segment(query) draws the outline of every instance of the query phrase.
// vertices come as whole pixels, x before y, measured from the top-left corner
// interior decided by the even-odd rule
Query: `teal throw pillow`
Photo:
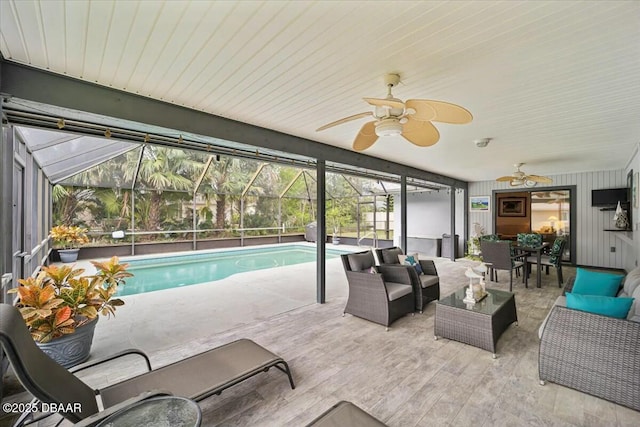
[[[418,261],[416,256],[411,255],[407,255],[404,261],[404,265],[409,265],[414,267],[418,275],[419,275],[423,273],[422,269]]]
[[[573,288],[571,292],[575,294],[608,296],[613,297],[617,294],[624,276],[620,274],[615,274],[582,269],[578,267]]]
[[[583,295],[568,293],[566,295],[566,303],[568,308],[616,318],[625,319],[627,316],[634,299],[635,298],[601,296],[593,295]]]

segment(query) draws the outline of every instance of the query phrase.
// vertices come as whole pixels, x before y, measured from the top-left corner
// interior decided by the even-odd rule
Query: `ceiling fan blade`
[[[412,118],[419,121],[430,121],[436,118],[436,110],[431,106],[430,101],[426,100],[415,99],[407,100],[405,104],[407,109],[412,109],[416,112],[410,115]]]
[[[454,124],[463,124],[471,122],[473,118],[472,114],[464,108],[458,105],[441,101],[418,99],[407,100],[407,105],[420,105],[420,110],[413,107],[417,111],[423,110],[428,112],[428,108],[432,109],[435,113],[435,117],[428,120],[433,121]],[[425,113],[426,116],[429,113]]]
[[[432,123],[428,121],[419,121],[412,118],[412,116],[407,116],[408,121],[403,126],[402,136],[410,142],[421,147],[431,146],[438,142],[440,135],[438,131]]]
[[[361,113],[346,117],[341,119],[322,126],[315,130],[318,132],[337,125],[368,116],[372,116],[374,114],[371,112],[365,112]]]
[[[553,181],[552,179],[544,176],[532,175],[528,175],[524,178],[527,180],[528,180],[541,183],[552,183]]]
[[[497,178],[496,181],[503,182],[505,182],[513,180],[515,178],[512,176],[504,176]]]
[[[353,149],[357,151],[362,151],[370,147],[377,141],[378,137],[375,131],[375,121],[371,121],[364,124],[360,130],[354,141],[353,145]]]
[[[387,99],[369,98],[362,98],[371,105],[379,107],[383,107],[401,109],[405,108],[404,102]]]

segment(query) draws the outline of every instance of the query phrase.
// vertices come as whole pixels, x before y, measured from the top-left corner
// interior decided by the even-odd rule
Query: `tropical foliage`
[[[110,234],[115,230],[133,230],[143,233],[137,236],[135,241],[192,239],[192,233],[179,233],[197,228],[197,239],[235,236],[239,236],[242,228],[244,236],[275,234],[284,229],[285,233],[304,233],[305,226],[317,218],[315,171],[281,164],[269,163],[236,157],[218,156],[200,152],[145,145],[83,172],[54,187],[54,223],[81,225],[93,231],[92,235],[99,244],[111,241]],[[342,174],[326,173],[327,223],[329,232],[355,233],[359,223],[363,232],[374,228],[367,220],[373,211],[392,210],[392,198],[378,197],[376,203],[370,195],[376,181],[353,177],[345,178]]]
[[[108,316],[114,314],[117,307],[125,304],[121,299],[113,298],[118,286],[125,283],[126,278],[133,276],[126,270],[129,264],[120,264],[116,256],[105,262],[92,262],[98,272],[91,276],[83,276],[85,269],[75,269],[69,266],[55,266],[43,267],[37,276],[19,280],[20,286],[9,291],[11,293],[17,293],[19,298],[17,305],[35,341],[44,343],[61,336],[75,332],[76,328],[89,322],[100,314]]]
[[[77,226],[58,225],[52,228],[50,232],[51,238],[53,239],[55,247],[61,249],[70,249],[78,247],[89,242],[89,239],[87,235],[87,229]]]

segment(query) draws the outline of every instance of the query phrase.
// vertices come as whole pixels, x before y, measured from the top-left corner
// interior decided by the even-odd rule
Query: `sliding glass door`
[[[571,198],[570,190],[566,189],[558,189],[560,190],[538,191],[531,191],[531,230],[541,234],[544,240],[552,243],[556,237],[563,237],[568,241],[563,256],[563,261],[570,261],[572,248],[571,247]]]

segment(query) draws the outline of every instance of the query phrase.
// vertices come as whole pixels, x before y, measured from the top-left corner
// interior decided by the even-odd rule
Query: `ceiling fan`
[[[364,112],[343,118],[320,127],[315,131],[321,131],[340,124],[365,117],[372,116],[375,120],[365,123],[360,130],[353,143],[353,150],[362,151],[372,146],[379,137],[400,135],[415,145],[422,147],[430,146],[439,141],[440,134],[431,121],[453,124],[463,124],[471,122],[473,118],[469,111],[460,106],[446,102],[422,99],[410,99],[404,102],[394,97],[391,91],[400,81],[400,76],[396,74],[387,74],[384,79],[388,89],[387,98],[363,98],[368,103],[374,107],[374,111]]]
[[[526,174],[520,170],[520,167],[524,165],[524,163],[517,163],[513,166],[517,169],[510,175],[497,178],[496,181],[500,182],[504,182],[508,181],[512,187],[517,186],[523,185],[528,187],[532,187],[539,183],[546,183],[548,184],[553,182],[552,179],[544,176],[534,175],[530,175]]]

